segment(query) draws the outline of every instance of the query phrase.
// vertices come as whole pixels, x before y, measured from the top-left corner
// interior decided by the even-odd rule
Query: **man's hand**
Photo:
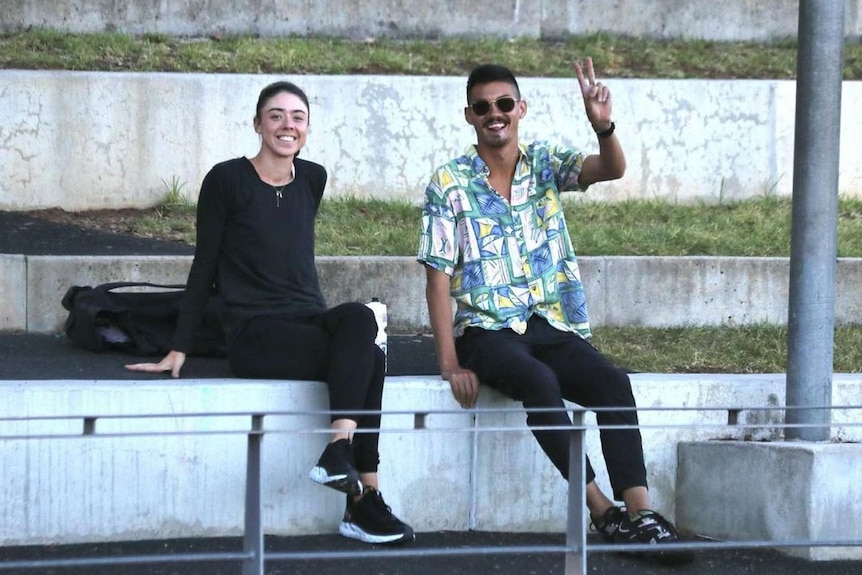
[[[462,408],[471,408],[475,406],[478,394],[479,384],[478,378],[474,372],[470,370],[459,367],[451,370],[445,370],[441,373],[441,377],[449,382],[453,395]]]
[[[125,366],[127,370],[154,373],[159,373],[167,371],[171,371],[171,376],[175,378],[179,377],[180,371],[186,359],[186,354],[178,351],[171,351],[158,363],[145,363],[129,364]]]
[[[585,71],[578,61],[574,64],[585,106],[586,114],[595,131],[600,132],[609,128],[612,120],[612,108],[610,91],[608,87],[596,81],[592,58],[588,56],[585,60]]]

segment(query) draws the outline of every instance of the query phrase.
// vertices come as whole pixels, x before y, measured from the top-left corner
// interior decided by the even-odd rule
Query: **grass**
[[[571,77],[571,61],[591,54],[601,77],[691,79],[794,79],[796,74],[796,41],[789,40],[772,43],[656,40],[595,34],[551,42],[534,39],[502,40],[489,38],[408,41],[380,40],[357,42],[335,38],[183,38],[154,34],[135,36],[111,33],[78,35],[35,29],[20,33],[0,35],[0,69],[293,74],[325,74],[466,75],[474,65],[489,61],[509,66],[518,76]],[[567,201],[565,208],[575,246],[580,255],[753,256],[788,257],[790,244],[790,200],[765,195],[751,200],[707,205],[671,205],[651,200],[614,203]],[[619,364],[634,371],[664,373],[761,373],[786,371],[786,331],[784,327],[763,325],[743,327],[705,327],[668,329],[599,327],[595,331],[595,345]],[[420,207],[404,202],[344,198],[323,201],[317,225],[317,252],[322,255],[416,255]],[[194,207],[181,181],[165,181],[165,201],[136,220],[133,233],[148,236],[179,237],[194,243]],[[838,256],[862,258],[862,200],[842,199],[839,205]],[[862,325],[835,329],[834,366],[835,372],[862,372]],[[862,43],[849,41],[844,47],[844,80],[862,80]]]
[[[714,204],[673,205],[656,200],[631,200],[615,203],[568,200],[563,204],[576,251],[581,255],[789,257],[790,251],[791,219],[791,202],[788,198],[762,197],[755,199]],[[421,207],[405,201],[388,201],[347,197],[323,200],[316,227],[317,251],[319,255],[368,255],[411,256],[417,253]],[[170,190],[165,201],[134,223],[133,233],[148,236],[175,236],[178,232],[187,243],[194,244],[194,205],[186,198],[176,201],[176,191]],[[862,199],[845,198],[839,201],[838,257],[862,257]]]
[[[714,205],[672,205],[656,201],[630,201],[618,203],[567,201],[565,207],[575,247],[580,255],[762,256],[789,257],[791,201],[768,196],[755,199]],[[780,373],[786,370],[787,329],[782,326],[760,325],[737,327],[695,327],[666,329],[635,327],[597,327],[594,332],[595,345],[618,364],[636,372],[671,373]],[[375,255],[412,256],[416,254],[421,208],[407,202],[340,198],[323,201],[317,223],[317,252],[321,255]],[[862,200],[844,198],[839,202],[838,249],[840,257],[862,257]],[[862,373],[862,325],[836,327],[833,364],[836,372]],[[160,225],[186,229],[186,240],[193,244],[194,206],[188,205],[166,209],[161,216],[149,216]],[[153,234],[149,222],[142,231],[143,235]],[[169,235],[167,230],[152,235]]]
[[[573,59],[591,55],[601,76],[632,78],[721,78],[793,79],[796,74],[796,40],[787,40],[768,43],[691,40],[666,40],[598,34],[575,36],[558,42],[536,39],[456,38],[433,41],[381,39],[362,41],[325,37],[285,37],[281,38],[231,37],[190,38],[151,34],[136,36],[117,33],[74,34],[38,29],[0,36],[0,68],[111,71],[233,73],[259,74],[321,74],[466,75],[477,63],[494,62],[510,67],[518,76],[571,77]],[[846,42],[844,48],[844,79],[862,80],[862,43]]]

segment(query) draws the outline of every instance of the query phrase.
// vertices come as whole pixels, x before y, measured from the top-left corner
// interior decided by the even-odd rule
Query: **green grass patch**
[[[573,77],[572,62],[591,55],[601,78],[730,79],[795,79],[797,44],[792,40],[765,43],[688,40],[657,41],[650,39],[593,34],[552,42],[535,39],[458,38],[435,41],[382,39],[360,42],[337,38],[173,37],[157,33],[136,36],[112,33],[74,34],[35,29],[0,36],[0,69],[271,74],[318,74],[449,75],[465,77],[476,64],[492,62],[508,66],[519,76]],[[671,205],[657,201],[595,202],[572,198],[564,204],[575,250],[582,255],[705,256],[787,257],[790,251],[791,201],[766,195],[751,200],[705,205]],[[775,326],[748,326],[663,329],[598,327],[593,343],[620,365],[637,372],[674,373],[776,373],[786,371],[786,328]],[[318,255],[416,255],[421,208],[407,202],[344,198],[323,200],[316,228]],[[165,200],[156,208],[143,212],[133,225],[133,233],[194,243],[195,209],[181,181],[165,181]],[[862,258],[862,200],[843,199],[839,202],[838,256]],[[862,325],[836,328],[834,366],[836,372],[862,372]],[[849,41],[844,47],[844,80],[862,80],[862,43]]]
[[[759,325],[739,327],[691,327],[666,329],[635,327],[599,327],[594,329],[594,345],[615,363],[633,372],[644,373],[785,373],[787,368],[787,330],[784,326]],[[862,373],[862,326],[842,326],[835,329],[833,370],[839,373]]]
[[[492,62],[508,66],[519,76],[573,77],[572,60],[592,56],[601,77],[636,78],[710,78],[793,79],[796,74],[797,43],[794,39],[770,42],[725,42],[698,40],[664,40],[593,33],[557,41],[526,38],[511,40],[496,38],[457,38],[438,40],[409,40],[377,39],[363,42],[331,37],[288,37],[266,38],[241,36],[198,38],[172,37],[161,34],[130,35],[115,33],[72,34],[33,28],[23,32],[0,35],[0,68],[111,71],[297,74],[466,75],[476,64]],[[862,80],[862,43],[846,42],[844,48],[844,79]]]
[[[702,256],[789,257],[791,232],[791,200],[765,197],[721,204],[672,205],[655,200],[630,200],[618,203],[566,201],[564,207],[575,249],[582,256],[620,255],[639,256]],[[368,255],[411,256],[417,253],[421,207],[405,201],[388,201],[350,197],[323,200],[316,226],[316,248],[319,255]],[[170,192],[163,203],[142,215],[132,233],[158,237],[157,229],[174,232],[185,229],[183,241],[194,244],[194,205],[185,198]],[[838,201],[838,257],[862,257],[862,200],[848,198]]]

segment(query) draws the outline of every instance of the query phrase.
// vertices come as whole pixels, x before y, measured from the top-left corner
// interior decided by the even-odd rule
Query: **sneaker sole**
[[[369,533],[364,531],[353,523],[346,522],[342,522],[339,527],[339,533],[346,538],[355,539],[365,543],[374,544],[388,544],[392,545],[399,544],[406,544],[415,540],[415,535],[412,531],[404,533],[387,535],[381,535]]]
[[[349,495],[358,495],[362,493],[363,489],[362,483],[356,476],[344,475],[338,475],[332,476],[328,475],[325,469],[316,465],[309,473],[309,478],[313,481],[319,484]]]

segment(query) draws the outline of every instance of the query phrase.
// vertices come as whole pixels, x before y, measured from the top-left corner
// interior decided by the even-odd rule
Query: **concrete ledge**
[[[862,507],[862,443],[767,443],[730,441],[726,442],[680,442],[679,447],[679,462],[677,488],[677,519],[679,525],[705,535],[732,540],[785,541],[855,541],[858,545],[843,547],[787,547],[787,553],[812,560],[862,560],[862,523],[855,519]]]
[[[787,321],[789,258],[683,257],[619,257],[583,257],[579,259],[593,324],[616,326],[678,327],[719,325],[730,326],[761,324],[785,325]],[[111,281],[149,281],[159,283],[185,283],[191,256],[122,256],[0,256],[0,283],[4,297],[0,303],[0,330],[18,330],[39,333],[59,332],[67,315],[60,302],[67,288],[73,285],[94,285]],[[367,301],[376,296],[388,305],[390,333],[426,333],[430,331],[424,292],[424,270],[412,257],[318,257],[318,268],[323,292],[329,302]],[[862,258],[843,258],[838,260],[835,313],[836,325],[857,324],[862,316]]]
[[[308,481],[307,474],[326,442],[326,388],[318,382],[233,380],[149,380],[133,381],[0,381],[0,417],[213,414],[202,418],[140,418],[97,422],[98,433],[143,431],[204,432],[209,434],[133,437],[11,438],[23,435],[81,434],[81,422],[0,421],[0,495],[7,504],[0,520],[0,544],[10,545],[182,537],[236,535],[241,531],[246,436],[227,432],[248,429],[248,417],[220,417],[216,414],[289,412],[297,415],[275,415],[265,418],[263,476],[266,531],[275,534],[334,533],[341,516],[343,498]],[[459,409],[446,384],[436,377],[388,377],[385,388],[381,446],[381,488],[392,507],[419,530],[558,531],[565,527],[566,485],[537,446],[516,403],[483,388],[478,407],[498,411],[481,413]],[[758,376],[633,374],[633,388],[639,404],[647,468],[655,505],[673,517],[677,476],[677,443],[716,439],[773,438],[780,434],[781,411],[751,411],[751,407],[783,405],[784,374]],[[850,405],[862,384],[861,375],[835,375],[833,405]],[[862,429],[839,425],[853,415],[835,410],[835,437],[847,441],[862,441]],[[598,482],[607,488],[596,431],[590,430],[586,447],[599,472]],[[728,424],[727,409],[739,409],[738,423],[755,425],[754,430]],[[426,411],[425,430],[413,431],[415,410]],[[862,501],[846,501],[848,517],[862,513]],[[500,501],[516,501],[519,505],[501,506]],[[595,417],[587,416],[588,425],[595,427]],[[700,507],[713,505],[698,499]]]
[[[0,330],[26,330],[27,301],[26,296],[27,283],[26,258],[22,255],[14,255],[0,254],[0,293],[4,294],[0,303]]]

